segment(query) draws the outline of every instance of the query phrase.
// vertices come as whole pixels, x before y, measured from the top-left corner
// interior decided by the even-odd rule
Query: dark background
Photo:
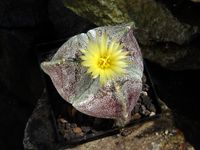
[[[40,43],[48,42],[69,37],[94,27],[90,22],[77,16],[65,8],[64,7],[61,1],[50,0],[21,0],[17,1],[11,0],[1,0],[0,3],[0,149],[3,150],[13,149],[18,150],[23,150],[23,143],[24,129],[27,121],[33,110],[38,98],[41,96],[44,87],[44,83],[41,76],[41,72],[37,55],[39,52],[35,50],[35,46]]]
[[[40,97],[43,91],[44,85],[39,65],[38,56],[37,58],[39,52],[35,50],[35,46],[40,43],[48,42],[60,39],[66,39],[69,37],[95,27],[91,22],[76,15],[72,12],[64,7],[61,1],[57,0],[21,0],[17,1],[11,0],[1,0],[0,3],[0,149],[5,150],[13,149],[18,150],[23,149],[23,143],[24,129],[27,121],[33,110],[38,98]],[[159,95],[174,112],[174,116],[177,127],[184,131],[186,137],[194,146],[198,147],[199,141],[198,143],[200,125],[199,106],[199,94],[200,72],[199,70],[191,71],[193,70],[181,71],[177,72],[164,69],[158,65],[148,62],[147,62]],[[168,3],[169,8],[172,4]]]

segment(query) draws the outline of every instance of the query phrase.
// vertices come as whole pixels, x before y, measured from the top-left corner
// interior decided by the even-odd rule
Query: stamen
[[[101,69],[105,69],[109,68],[111,64],[110,65],[110,61],[109,56],[105,57],[106,56],[102,57],[99,59],[98,65]]]

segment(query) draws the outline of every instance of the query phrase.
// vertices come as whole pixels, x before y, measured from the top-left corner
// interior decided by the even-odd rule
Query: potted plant
[[[27,132],[32,132],[34,123],[42,119],[42,117],[38,119],[36,113],[45,114],[49,113],[49,115],[43,115],[43,117],[49,118],[54,132],[51,132],[56,136],[55,145],[75,145],[81,142],[120,132],[120,129],[129,125],[132,125],[138,122],[150,119],[156,116],[161,112],[158,104],[157,99],[147,68],[144,69],[144,65],[141,52],[137,42],[133,34],[134,23],[129,23],[113,26],[109,26],[99,27],[88,31],[86,34],[82,33],[71,38],[64,43],[50,59],[49,58],[45,60],[43,56],[41,66],[42,70],[48,75],[45,75],[47,86],[47,93],[46,97],[47,101],[40,103],[39,107],[36,108],[34,117],[29,122],[26,129]],[[34,134],[29,134],[24,142],[31,142],[30,137]],[[45,105],[49,108],[45,113],[44,109]]]

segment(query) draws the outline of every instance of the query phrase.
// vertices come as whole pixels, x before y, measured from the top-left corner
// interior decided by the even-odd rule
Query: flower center
[[[100,57],[99,61],[98,62],[98,66],[102,69],[106,69],[110,67],[111,66],[111,62],[109,56],[105,57],[104,55],[104,57]]]

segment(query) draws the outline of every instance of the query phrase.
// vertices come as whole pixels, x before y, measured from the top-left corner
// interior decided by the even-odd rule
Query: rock
[[[36,150],[47,149],[51,150],[56,149],[58,145],[55,144],[56,140],[56,135],[54,123],[52,123],[52,114],[48,100],[46,97],[46,93],[44,93],[42,97],[38,100],[38,103],[27,123],[24,134],[24,141],[23,139],[24,148],[27,150]]]
[[[167,130],[165,130],[164,134],[165,132],[165,135],[168,135],[169,131]]]
[[[140,29],[138,33],[139,35],[138,37],[140,42],[146,44],[151,42],[151,40],[158,41],[165,41],[177,43],[182,44],[189,41],[190,37],[197,32],[197,27],[193,27],[187,24],[184,24],[180,22],[173,16],[169,10],[165,8],[162,4],[153,0],[144,1],[142,0],[135,0],[127,1],[119,0],[114,2],[111,0],[106,1],[98,0],[96,2],[85,0],[80,1],[76,0],[75,1],[65,0],[64,2],[65,6],[81,16],[85,17],[89,19],[98,25],[118,24],[119,23],[134,21],[136,26]]]
[[[149,116],[155,116],[155,112],[151,112]]]
[[[141,115],[138,113],[134,114],[135,115],[131,118],[134,120],[137,120],[141,118]]]
[[[180,70],[195,69],[199,69],[200,63],[200,53],[198,49],[198,44],[196,43],[190,45],[186,45],[180,46],[180,45],[165,43],[167,44],[162,43],[164,44],[158,46],[157,44],[150,46],[145,46],[143,45],[141,46],[143,51],[143,57],[144,57],[153,62],[159,64],[163,67],[167,68],[171,70]]]
[[[81,134],[82,133],[82,129],[79,127],[75,127],[77,128],[73,128],[73,132],[77,134]]]
[[[83,132],[87,133],[92,130],[91,129],[91,128],[87,126],[85,126],[81,128]]]
[[[61,124],[68,123],[66,122],[68,121],[63,118],[59,118],[59,121],[57,121],[63,123]]]
[[[90,20],[98,25],[116,24],[125,22],[134,21],[137,27],[140,29],[139,34],[140,34],[139,38],[141,43],[151,43],[151,40],[158,41],[163,41],[174,42],[180,44],[187,42],[193,34],[197,32],[197,27],[193,27],[187,24],[183,24],[177,20],[178,19],[173,16],[168,9],[167,9],[161,4],[153,0],[146,1],[140,0],[124,1],[120,0],[113,2],[112,0],[104,1],[98,0],[95,2],[91,2],[87,0],[80,1],[76,0],[72,2],[68,0],[65,0],[64,3],[66,7],[71,9],[76,13],[87,18],[92,19]]]
[[[128,129],[122,129],[120,132],[121,137],[122,136],[126,136],[130,135],[132,131]]]
[[[191,0],[191,1],[196,3],[200,3],[200,0]]]
[[[97,25],[117,24],[124,22],[134,21],[137,28],[135,31],[136,38],[137,38],[141,46],[144,57],[165,67],[171,69],[175,70],[192,69],[198,69],[200,65],[198,49],[198,46],[194,46],[194,44],[190,42],[193,41],[195,37],[199,35],[199,24],[200,20],[199,18],[195,19],[197,23],[192,24],[182,21],[169,9],[165,4],[170,2],[162,2],[154,0],[142,1],[144,0],[133,0],[129,1],[119,0],[113,2],[113,0],[101,0],[93,1],[83,0],[81,1],[77,0],[73,1],[67,0],[63,0],[66,7],[72,10],[77,14],[86,18]],[[182,1],[177,4],[171,4],[169,8],[174,7],[174,9],[178,8],[182,10],[186,8],[182,7],[185,6]],[[196,8],[195,10],[196,14],[183,14],[190,17],[184,20],[187,20],[191,18],[195,15],[199,16],[200,12],[197,6],[192,7],[192,4],[191,8]],[[194,57],[190,58],[191,52],[194,52],[198,58]],[[181,8],[176,5],[180,4]],[[177,12],[180,10],[174,10]],[[189,7],[187,7],[190,12]]]
[[[135,105],[139,97],[142,87],[143,64],[140,50],[132,32],[132,23],[113,26],[108,26],[96,28],[87,32],[87,34],[82,33],[69,39],[57,52],[50,61],[43,62],[40,67],[47,73],[53,81],[54,85],[61,96],[68,102],[72,104],[75,108],[81,112],[95,117],[104,118],[111,118],[116,120],[119,125],[125,125],[131,118],[131,112]],[[126,75],[114,81],[108,82],[103,86],[100,86],[98,78],[92,79],[90,75],[86,73],[87,69],[80,64],[81,49],[85,49],[89,38],[91,39],[95,38],[98,33],[106,32],[110,38],[114,38],[119,41],[124,45],[124,49],[131,52],[128,58],[131,62],[134,62],[134,65],[129,65],[127,69]],[[117,85],[120,88],[116,88]]]

